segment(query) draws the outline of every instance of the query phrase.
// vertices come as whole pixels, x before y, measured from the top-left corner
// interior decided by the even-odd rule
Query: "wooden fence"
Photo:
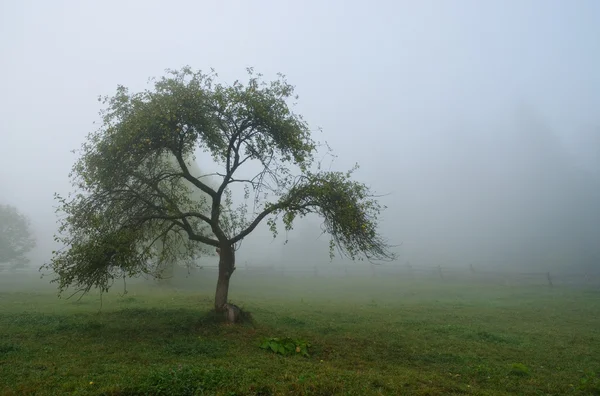
[[[545,285],[549,287],[562,286],[600,286],[600,272],[573,272],[557,270],[539,271],[535,272],[511,270],[502,271],[483,267],[479,268],[473,264],[467,265],[463,268],[454,266],[426,266],[406,264],[385,264],[377,265],[366,263],[356,263],[345,265],[327,263],[311,266],[262,266],[242,263],[237,266],[236,271],[263,276],[325,277],[397,277],[406,279],[429,278],[435,278],[441,281],[474,281],[498,283],[509,285]],[[216,271],[218,266],[203,266],[196,271]]]

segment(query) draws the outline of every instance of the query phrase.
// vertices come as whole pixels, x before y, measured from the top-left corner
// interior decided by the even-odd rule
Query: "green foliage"
[[[4,205],[0,204],[0,265],[5,264],[12,268],[19,267],[29,262],[25,255],[34,248],[36,243],[31,231],[29,220],[14,207],[10,205]]]
[[[510,374],[512,375],[521,376],[528,376],[530,373],[529,366],[528,368],[525,364],[519,363],[513,363],[511,366]]]
[[[323,229],[331,236],[330,253],[333,257],[334,248],[338,247],[343,253],[352,259],[361,259],[364,255],[367,259],[382,260],[394,259],[394,255],[389,252],[387,243],[378,233],[378,218],[383,208],[372,196],[368,187],[351,179],[353,172],[359,168],[357,164],[353,169],[347,172],[305,172],[283,197],[279,202],[271,207],[274,213],[282,213],[286,231],[292,230],[294,219],[314,212],[323,218]],[[275,220],[271,220],[270,224],[273,235],[277,235]]]
[[[152,80],[153,88],[135,93],[120,85],[115,95],[102,98],[102,126],[88,136],[70,175],[76,193],[67,198],[57,196],[62,217],[57,240],[65,245],[67,249],[56,252],[48,268],[54,272],[61,291],[71,286],[86,292],[93,288],[108,289],[117,277],[145,274],[159,276],[166,263],[181,261],[191,265],[199,256],[213,254],[215,246],[222,248],[221,263],[230,274],[234,271],[234,249],[265,219],[276,236],[277,219],[281,216],[287,230],[291,230],[295,219],[314,212],[324,219],[324,230],[331,235],[331,254],[335,246],[352,259],[361,258],[384,260],[394,258],[386,242],[378,233],[378,217],[382,209],[367,186],[351,179],[354,169],[347,173],[323,171],[314,159],[320,145],[312,140],[310,128],[300,115],[294,113],[287,102],[294,97],[294,89],[281,74],[274,81],[266,82],[250,68],[247,84],[236,81],[230,85],[216,82],[216,73],[205,74],[186,67],[178,71],[169,71],[167,76]],[[194,175],[189,171],[196,152],[208,154],[221,168],[215,188],[210,185],[204,175]],[[236,207],[231,192],[232,184],[243,184],[246,199]],[[253,176],[239,175],[243,166],[258,170]],[[192,193],[202,193],[202,198],[192,199]]]
[[[600,395],[600,376],[596,375],[593,371],[586,371],[583,377],[579,381],[576,388],[578,390],[593,395]]]
[[[263,349],[268,350],[274,353],[284,355],[284,356],[291,355],[296,355],[298,354],[309,358],[308,350],[311,344],[303,340],[293,339],[289,337],[285,338],[265,338],[260,345],[260,348]]]

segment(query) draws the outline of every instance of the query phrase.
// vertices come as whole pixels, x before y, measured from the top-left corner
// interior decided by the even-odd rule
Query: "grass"
[[[233,302],[251,311],[256,324],[231,326],[217,323],[210,316],[213,279],[191,279],[180,289],[164,289],[140,284],[130,286],[128,295],[118,296],[118,289],[102,297],[102,307],[98,293],[85,296],[80,301],[57,299],[54,290],[40,284],[37,292],[24,291],[29,285],[5,278],[0,281],[0,395],[191,395],[195,394],[240,395],[362,395],[379,394],[428,395],[449,394],[498,395],[575,395],[600,394],[600,290],[495,285],[430,279],[372,278],[244,278],[243,273],[236,273],[230,294]],[[299,339],[310,343],[310,357],[278,355],[260,348],[262,340],[273,337]]]

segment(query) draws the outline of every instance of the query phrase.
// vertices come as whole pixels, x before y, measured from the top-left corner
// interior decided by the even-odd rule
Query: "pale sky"
[[[563,237],[547,235],[548,228],[561,229],[560,213],[567,219],[589,219],[595,207],[597,176],[566,190],[565,184],[575,177],[565,169],[572,165],[597,174],[600,167],[600,2],[594,0],[400,1],[50,1],[0,0],[0,201],[17,205],[41,231],[41,246],[48,246],[54,225],[53,194],[69,192],[68,174],[76,156],[69,151],[77,149],[98,118],[98,95],[112,94],[119,83],[136,90],[145,89],[148,77],[164,75],[164,69],[187,65],[204,70],[215,68],[225,83],[244,77],[248,65],[269,78],[282,71],[301,95],[297,109],[314,128],[324,128],[315,138],[328,141],[339,156],[334,167],[344,169],[359,161],[362,167],[358,176],[383,195],[388,208],[383,230],[395,242],[422,248],[406,255],[422,256],[429,249],[450,260],[458,260],[485,240],[495,242],[494,249],[508,245],[522,231],[551,245]],[[589,236],[589,240],[574,239],[573,246],[592,248],[599,226],[574,222],[568,228]],[[523,146],[522,136],[539,127],[544,133],[527,137],[530,146]],[[552,150],[565,151],[568,158],[556,165]],[[549,196],[557,199],[546,206],[538,199]],[[515,147],[532,147],[536,154],[524,149],[520,158]],[[523,213],[532,216],[523,229]],[[563,179],[543,179],[550,173]],[[577,216],[569,214],[575,209],[584,211]],[[201,158],[201,167],[211,166]]]

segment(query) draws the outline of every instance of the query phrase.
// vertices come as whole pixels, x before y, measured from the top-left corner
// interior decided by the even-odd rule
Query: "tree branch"
[[[258,215],[255,219],[247,228],[243,230],[229,241],[231,244],[235,244],[244,238],[252,232],[260,223],[265,217],[279,210],[285,209],[294,210],[299,210],[306,209],[310,207],[315,205],[316,203],[312,201],[301,205],[292,205],[292,200],[290,199],[270,206]]]
[[[183,172],[183,177],[202,191],[209,195],[214,200],[217,193],[211,188],[199,180],[195,177],[191,175],[182,155],[181,150],[177,151],[178,152],[172,151],[172,152],[176,159]]]
[[[212,246],[216,247],[220,246],[219,241],[214,240],[204,236],[194,233],[190,225],[184,217],[181,222],[174,220],[170,220],[172,221],[183,229],[187,233],[190,240],[196,241]]]
[[[189,217],[207,218],[206,216],[200,213],[196,212],[186,212],[175,215],[159,214],[154,214],[136,218],[138,224],[140,224],[146,221],[153,220],[183,220]]]

